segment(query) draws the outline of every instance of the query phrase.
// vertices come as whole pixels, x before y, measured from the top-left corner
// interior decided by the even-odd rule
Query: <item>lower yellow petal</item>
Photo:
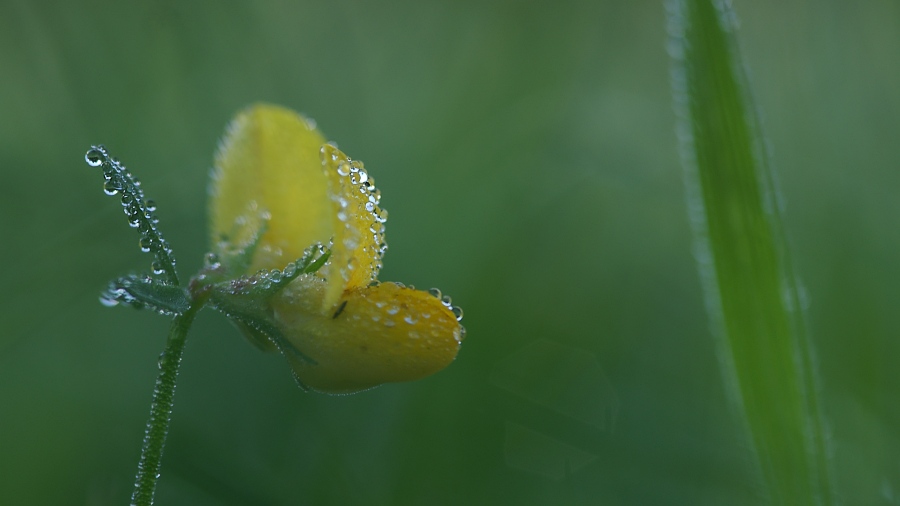
[[[311,276],[292,285],[272,301],[276,320],[289,343],[316,363],[310,363],[299,357],[288,357],[299,380],[314,390],[330,393],[351,393],[389,382],[411,381],[430,375],[446,367],[456,357],[464,331],[451,309],[441,301],[428,293],[390,283],[351,289],[345,292],[333,314],[321,315],[320,308],[326,289],[324,280]]]

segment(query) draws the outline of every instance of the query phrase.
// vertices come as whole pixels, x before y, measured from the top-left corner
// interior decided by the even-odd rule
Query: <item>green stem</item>
[[[154,494],[159,475],[162,454],[166,439],[173,405],[177,377],[186,341],[186,336],[196,314],[204,305],[195,301],[189,309],[175,318],[170,329],[166,347],[159,359],[159,373],[154,391],[150,415],[145,432],[140,459],[131,501],[131,506],[152,506]]]

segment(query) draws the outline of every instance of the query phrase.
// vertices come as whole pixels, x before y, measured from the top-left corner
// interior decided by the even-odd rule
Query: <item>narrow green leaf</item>
[[[162,314],[171,315],[182,314],[190,308],[191,304],[190,294],[184,288],[166,283],[147,276],[130,275],[118,278],[110,282],[109,286],[101,296],[101,300],[105,305],[112,306],[121,302],[138,308],[146,307]]]
[[[85,155],[86,162],[93,167],[101,167],[105,177],[104,190],[107,195],[121,194],[121,202],[129,224],[133,228],[137,228],[140,234],[140,248],[144,251],[153,253],[152,271],[156,275],[160,275],[166,283],[178,285],[179,281],[175,267],[175,261],[171,249],[158,229],[155,204],[145,198],[140,181],[136,178],[115,158],[111,157],[104,146],[92,146]]]
[[[758,123],[747,92],[743,68],[734,37],[735,18],[728,2],[708,0],[671,0],[668,5],[673,65],[673,86],[690,213],[697,237],[697,254],[711,318],[718,335],[725,377],[748,428],[772,503],[791,506],[835,503],[826,440],[810,346],[803,323],[798,283],[793,275],[782,230],[779,203]]]

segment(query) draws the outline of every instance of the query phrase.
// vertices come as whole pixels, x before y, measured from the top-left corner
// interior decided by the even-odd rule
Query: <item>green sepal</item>
[[[188,291],[181,287],[169,284],[164,281],[153,278],[149,276],[129,275],[112,280],[107,288],[101,295],[101,301],[104,305],[113,306],[123,303],[139,309],[145,307],[165,315],[179,315],[187,311],[191,305],[191,297]]]
[[[298,349],[286,339],[275,321],[273,313],[268,303],[268,299],[289,285],[293,280],[302,275],[315,273],[326,263],[331,251],[320,244],[315,244],[306,249],[302,257],[286,265],[283,270],[261,270],[250,276],[242,276],[236,279],[222,281],[209,285],[209,305],[229,318],[251,343],[264,351],[279,351],[290,360],[315,365],[316,361]],[[226,268],[213,261],[207,268],[207,276],[219,277]],[[309,390],[294,374],[294,378],[302,390]]]
[[[243,276],[230,280],[218,282],[213,285],[214,290],[221,293],[236,296],[246,296],[260,298],[267,298],[281,291],[300,275],[315,273],[326,263],[332,251],[317,243],[307,248],[302,257],[293,262],[288,263],[283,269],[275,269],[271,270],[263,269],[249,276]]]

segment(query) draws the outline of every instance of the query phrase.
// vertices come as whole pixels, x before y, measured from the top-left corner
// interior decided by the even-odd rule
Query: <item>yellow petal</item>
[[[362,162],[352,161],[334,146],[324,145],[321,151],[323,167],[327,179],[333,214],[334,243],[326,276],[329,282],[323,301],[323,310],[328,311],[333,309],[345,290],[365,286],[376,279],[386,247],[384,240],[384,224],[388,214],[379,207],[380,194],[374,185],[374,181],[367,173]]]
[[[250,266],[250,273],[262,268],[280,268],[301,256],[305,248],[316,242],[327,243],[333,235],[332,208],[328,195],[328,183],[323,173],[319,151],[325,140],[309,121],[291,110],[273,105],[257,104],[239,113],[230,125],[217,153],[210,189],[211,240],[214,246],[224,238],[233,246],[245,245],[254,238],[262,226],[266,227]]]
[[[295,283],[272,301],[275,317],[287,339],[299,352],[313,360],[314,364],[297,357],[288,357],[299,380],[314,390],[330,393],[350,393],[370,388],[383,383],[409,381],[430,375],[442,369],[454,360],[464,335],[464,330],[449,307],[428,293],[390,283],[348,289],[334,313],[323,315],[318,310],[326,290],[325,282],[317,278],[307,278],[301,283]]]

